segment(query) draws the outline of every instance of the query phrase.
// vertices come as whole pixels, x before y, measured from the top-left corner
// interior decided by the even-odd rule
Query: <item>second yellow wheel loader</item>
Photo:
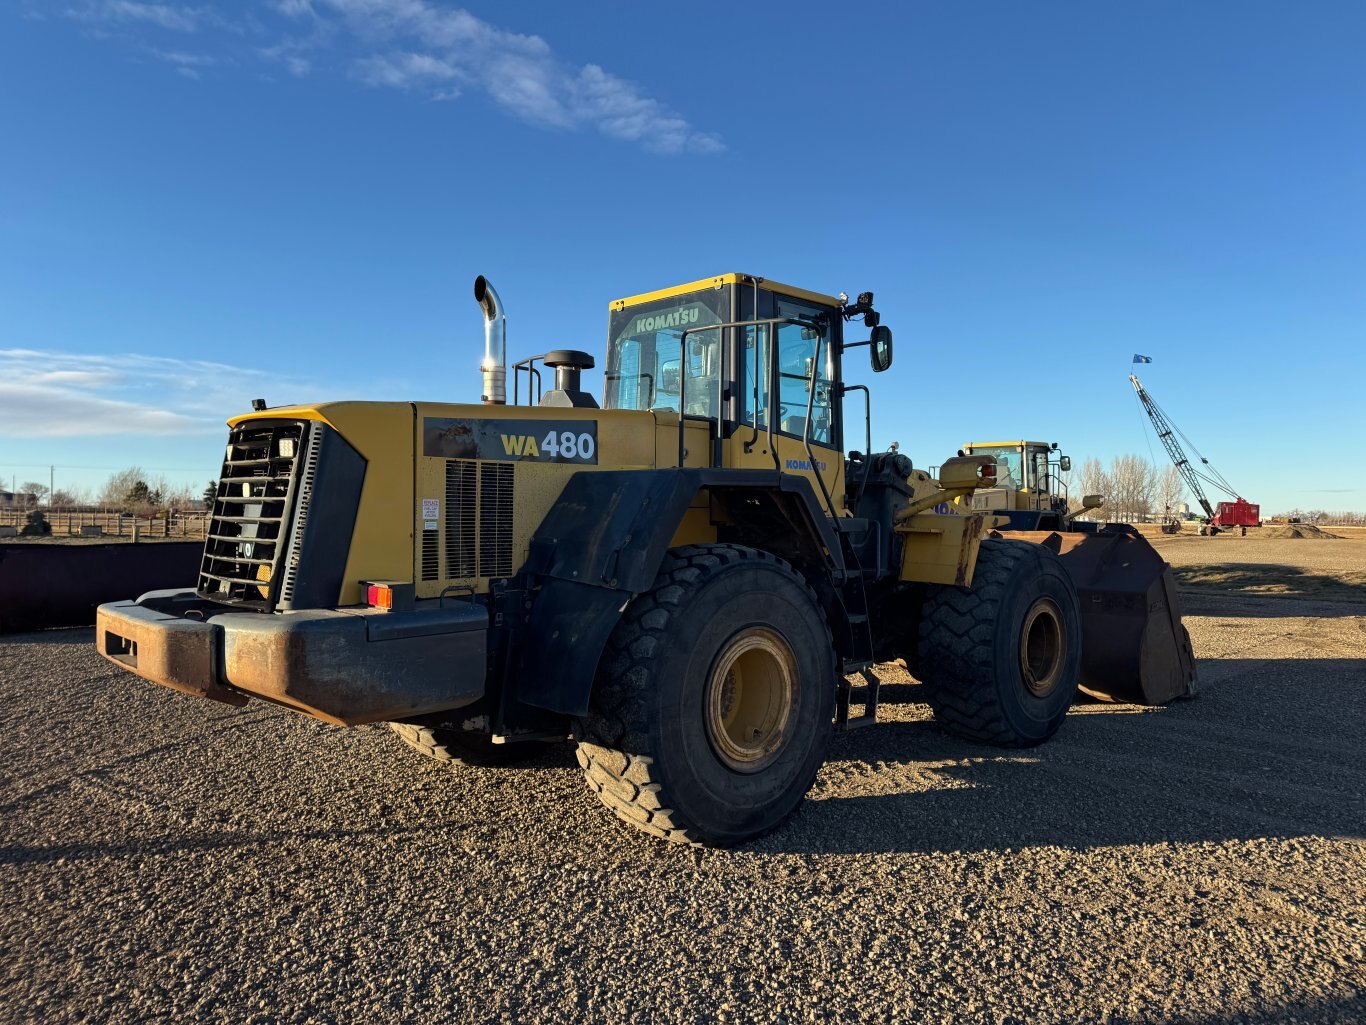
[[[865,346],[876,372],[891,365],[892,339],[867,292],[852,300],[729,273],[611,303],[603,405],[581,388],[591,355],[561,349],[514,364],[509,406],[503,303],[483,277],[474,286],[484,318],[483,403],[337,402],[254,409],[232,419],[197,587],[156,591],[99,608],[96,643],[102,655],[145,678],[186,693],[238,706],[260,698],[339,725],[387,722],[423,753],[446,760],[499,761],[572,737],[590,789],[625,821],[670,840],[728,845],[770,830],[795,808],[814,780],[836,724],[850,726],[846,677],[896,657],[908,660],[943,726],[968,740],[1011,746],[1037,745],[1059,729],[1092,649],[1108,651],[1095,689],[1138,678],[1135,697],[1187,693],[1195,673],[1161,560],[1071,571],[1060,532],[1023,540],[999,532],[1006,518],[971,507],[970,496],[997,483],[998,461],[985,454],[951,458],[933,478],[897,453],[868,453],[868,389],[843,384],[844,357]],[[845,398],[861,391],[864,448],[845,457]],[[868,328],[867,338],[845,337],[853,321]]]
[[[959,454],[993,457],[997,466],[997,483],[958,500],[958,504],[999,517],[997,536],[1045,545],[1057,553],[1079,591],[1084,639],[1079,687],[1094,697],[1158,705],[1193,692],[1189,636],[1180,618],[1174,575],[1159,554],[1132,526],[1080,520],[1081,515],[1103,506],[1103,495],[1087,495],[1074,510],[1063,477],[1071,468],[1070,458],[1059,453],[1057,444],[1021,440],[1002,442],[969,442]],[[1153,612],[1146,620],[1132,612],[1145,608]]]

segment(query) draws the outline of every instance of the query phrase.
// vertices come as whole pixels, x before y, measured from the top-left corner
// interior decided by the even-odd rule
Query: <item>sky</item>
[[[937,464],[967,441],[1023,436],[1057,443],[1074,457],[1163,456],[1127,381],[1135,352],[1153,357],[1138,370],[1146,387],[1213,464],[1265,513],[1297,507],[1366,510],[1354,446],[1366,441],[1361,394],[1366,350],[1366,9],[1358,2],[751,4],[709,8],[640,4],[450,4],[427,0],[253,0],[147,3],[130,0],[13,0],[0,6],[0,478],[92,487],[129,464],[196,487],[217,473],[226,419],[260,397],[273,404],[348,398],[477,402],[483,325],[470,283],[485,273],[507,305],[510,358],[566,347],[603,354],[610,299],[735,270],[830,293],[871,291],[895,338],[895,365],[875,380],[855,351],[849,380],[872,385],[875,448],[894,440],[921,466]],[[862,400],[850,400],[845,436],[861,438]],[[585,384],[601,396],[600,369]]]

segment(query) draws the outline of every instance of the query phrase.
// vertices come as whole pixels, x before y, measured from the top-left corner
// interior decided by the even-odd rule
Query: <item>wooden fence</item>
[[[206,514],[196,511],[180,511],[162,512],[149,516],[136,516],[126,513],[107,511],[49,512],[44,508],[44,515],[51,527],[53,537],[80,536],[84,533],[115,537],[203,539],[209,519]],[[27,512],[11,510],[0,510],[0,527],[13,526],[22,529],[27,520]]]

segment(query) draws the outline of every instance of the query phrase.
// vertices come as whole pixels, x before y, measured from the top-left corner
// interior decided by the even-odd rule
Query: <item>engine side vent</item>
[[[265,422],[257,420],[241,424],[230,432],[207,534],[197,589],[200,595],[210,600],[270,611],[279,597],[287,529],[297,492],[304,448],[309,440],[309,424],[297,421]]]
[[[477,463],[467,460],[448,460],[446,464],[445,535],[446,577],[463,579],[478,576],[476,563]]]
[[[514,509],[514,466],[510,463],[487,462],[480,465],[479,576],[501,578],[511,576],[513,571],[512,560]]]
[[[434,529],[424,529],[421,538],[421,578],[425,581],[433,581],[440,578],[439,555],[439,532]]]

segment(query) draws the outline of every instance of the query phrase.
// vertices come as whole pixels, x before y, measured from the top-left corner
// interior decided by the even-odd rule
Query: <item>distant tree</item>
[[[48,487],[40,482],[29,481],[23,483],[20,487],[20,500],[26,507],[31,508],[38,506],[49,491]]]
[[[160,490],[148,485],[146,481],[138,479],[130,487],[124,499],[123,505],[134,509],[159,506],[162,502],[162,494]]]
[[[80,503],[79,499],[75,492],[64,489],[57,489],[50,497],[49,506],[52,508],[70,508]]]
[[[1156,504],[1161,511],[1164,518],[1169,518],[1178,515],[1178,508],[1184,496],[1185,483],[1175,465],[1168,465],[1158,476],[1156,491]]]
[[[1141,519],[1151,507],[1155,477],[1151,463],[1139,455],[1127,454],[1113,458],[1108,472],[1112,494],[1113,518],[1129,522]]]
[[[188,485],[181,485],[175,488],[165,484],[162,488],[162,502],[165,507],[175,510],[181,510],[200,507],[200,496],[196,489]]]
[[[1102,495],[1106,499],[1107,507],[1111,500],[1110,492],[1111,488],[1110,481],[1099,459],[1092,457],[1085,460],[1080,470],[1080,495]],[[1109,515],[1105,506],[1095,514],[1098,518]]]
[[[211,512],[217,497],[218,485],[217,481],[210,479],[205,489],[202,494],[202,501],[205,511]]]
[[[111,476],[102,488],[98,497],[99,504],[106,508],[124,508],[130,493],[137,482],[144,481],[145,488],[145,474],[140,467],[132,466]]]

